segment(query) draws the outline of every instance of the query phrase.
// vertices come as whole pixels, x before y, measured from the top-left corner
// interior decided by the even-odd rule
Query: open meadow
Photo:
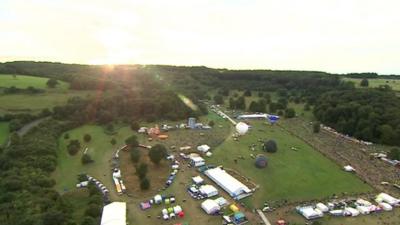
[[[250,207],[261,207],[264,202],[278,201],[281,202],[285,200],[291,202],[327,198],[335,194],[339,195],[343,193],[361,193],[371,191],[371,187],[365,184],[355,175],[344,172],[338,165],[326,158],[304,142],[288,133],[277,126],[271,126],[262,121],[251,121],[252,128],[249,133],[235,141],[229,137],[224,143],[214,150],[214,156],[208,161],[211,163],[224,166],[238,171],[260,186],[260,188],[250,197],[243,201]],[[265,141],[271,139],[276,140],[279,150],[275,153],[267,153],[261,150],[261,144],[259,140]],[[268,159],[268,164],[267,168],[259,169],[254,166],[255,161],[250,155],[255,155],[262,154],[266,155]],[[254,143],[257,146],[254,152],[250,148]]]
[[[46,84],[49,79],[49,78],[33,76],[19,75],[4,74],[0,74],[0,88],[8,88],[14,86],[14,87],[24,89],[31,86],[32,87],[40,89],[49,89]],[[69,88],[69,84],[67,82],[59,81],[58,80],[59,84],[56,87],[51,89],[58,90],[65,90]]]
[[[94,95],[95,91],[78,91],[69,89],[69,83],[61,81],[57,81],[60,83],[54,88],[48,88],[46,84],[49,78],[42,77],[19,75],[14,76],[7,74],[0,74],[0,88],[8,88],[12,86],[22,89],[29,87],[33,87],[39,89],[44,90],[44,93],[31,94],[25,93],[5,94],[0,92],[0,116],[9,113],[31,113],[36,114],[45,108],[51,109],[55,106],[65,105],[70,98],[75,97],[79,97],[86,98]]]

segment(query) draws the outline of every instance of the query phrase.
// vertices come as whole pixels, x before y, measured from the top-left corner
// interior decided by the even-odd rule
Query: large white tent
[[[201,208],[208,214],[213,214],[219,211],[220,209],[220,205],[219,207],[218,203],[213,200],[209,199],[208,199],[203,202],[202,201]]]
[[[103,211],[101,221],[101,225],[126,225],[126,203],[124,202],[113,202],[103,207]]]
[[[215,167],[217,168],[210,169],[206,171],[205,172],[206,175],[217,184],[227,192],[234,198],[238,197],[239,195],[251,193],[251,190],[246,186],[242,183],[233,177],[224,170],[223,170],[219,167]]]

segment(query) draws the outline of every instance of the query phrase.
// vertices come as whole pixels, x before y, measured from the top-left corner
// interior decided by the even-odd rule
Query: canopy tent
[[[210,150],[210,147],[208,145],[204,144],[199,146],[198,145],[197,150],[204,153]]]
[[[204,179],[199,176],[195,176],[197,177],[192,177],[192,179],[193,183],[198,184],[202,184],[204,181]]]
[[[213,200],[209,199],[208,199],[203,202],[202,201],[201,208],[208,214],[212,214],[216,213],[221,209],[219,205]]]
[[[202,185],[199,189],[200,193],[207,196],[208,197],[212,197],[218,195],[218,191],[214,186],[210,185]]]
[[[303,207],[298,207],[296,208],[298,212],[302,215],[307,219],[313,219],[323,217],[323,213],[318,209],[315,209],[311,206],[307,206]]]
[[[126,203],[124,202],[113,202],[103,207],[103,211],[101,219],[101,225],[126,225]]]

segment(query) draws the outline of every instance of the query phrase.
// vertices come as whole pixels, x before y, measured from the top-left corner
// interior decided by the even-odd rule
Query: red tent
[[[178,217],[181,218],[185,217],[184,216],[184,212],[182,211],[178,213]]]

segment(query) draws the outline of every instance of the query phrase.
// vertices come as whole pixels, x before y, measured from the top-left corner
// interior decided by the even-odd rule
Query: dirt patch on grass
[[[149,179],[151,185],[149,190],[144,191],[140,189],[140,180],[136,174],[135,164],[131,161],[129,151],[121,151],[120,156],[120,167],[123,178],[124,183],[127,189],[127,193],[134,195],[132,196],[148,197],[153,195],[163,188],[170,172],[170,166],[168,161],[164,160],[161,161],[160,165],[156,165],[151,162],[148,156],[148,150],[140,148],[141,154],[140,162],[138,164],[142,163],[146,163],[148,166],[147,178]]]

